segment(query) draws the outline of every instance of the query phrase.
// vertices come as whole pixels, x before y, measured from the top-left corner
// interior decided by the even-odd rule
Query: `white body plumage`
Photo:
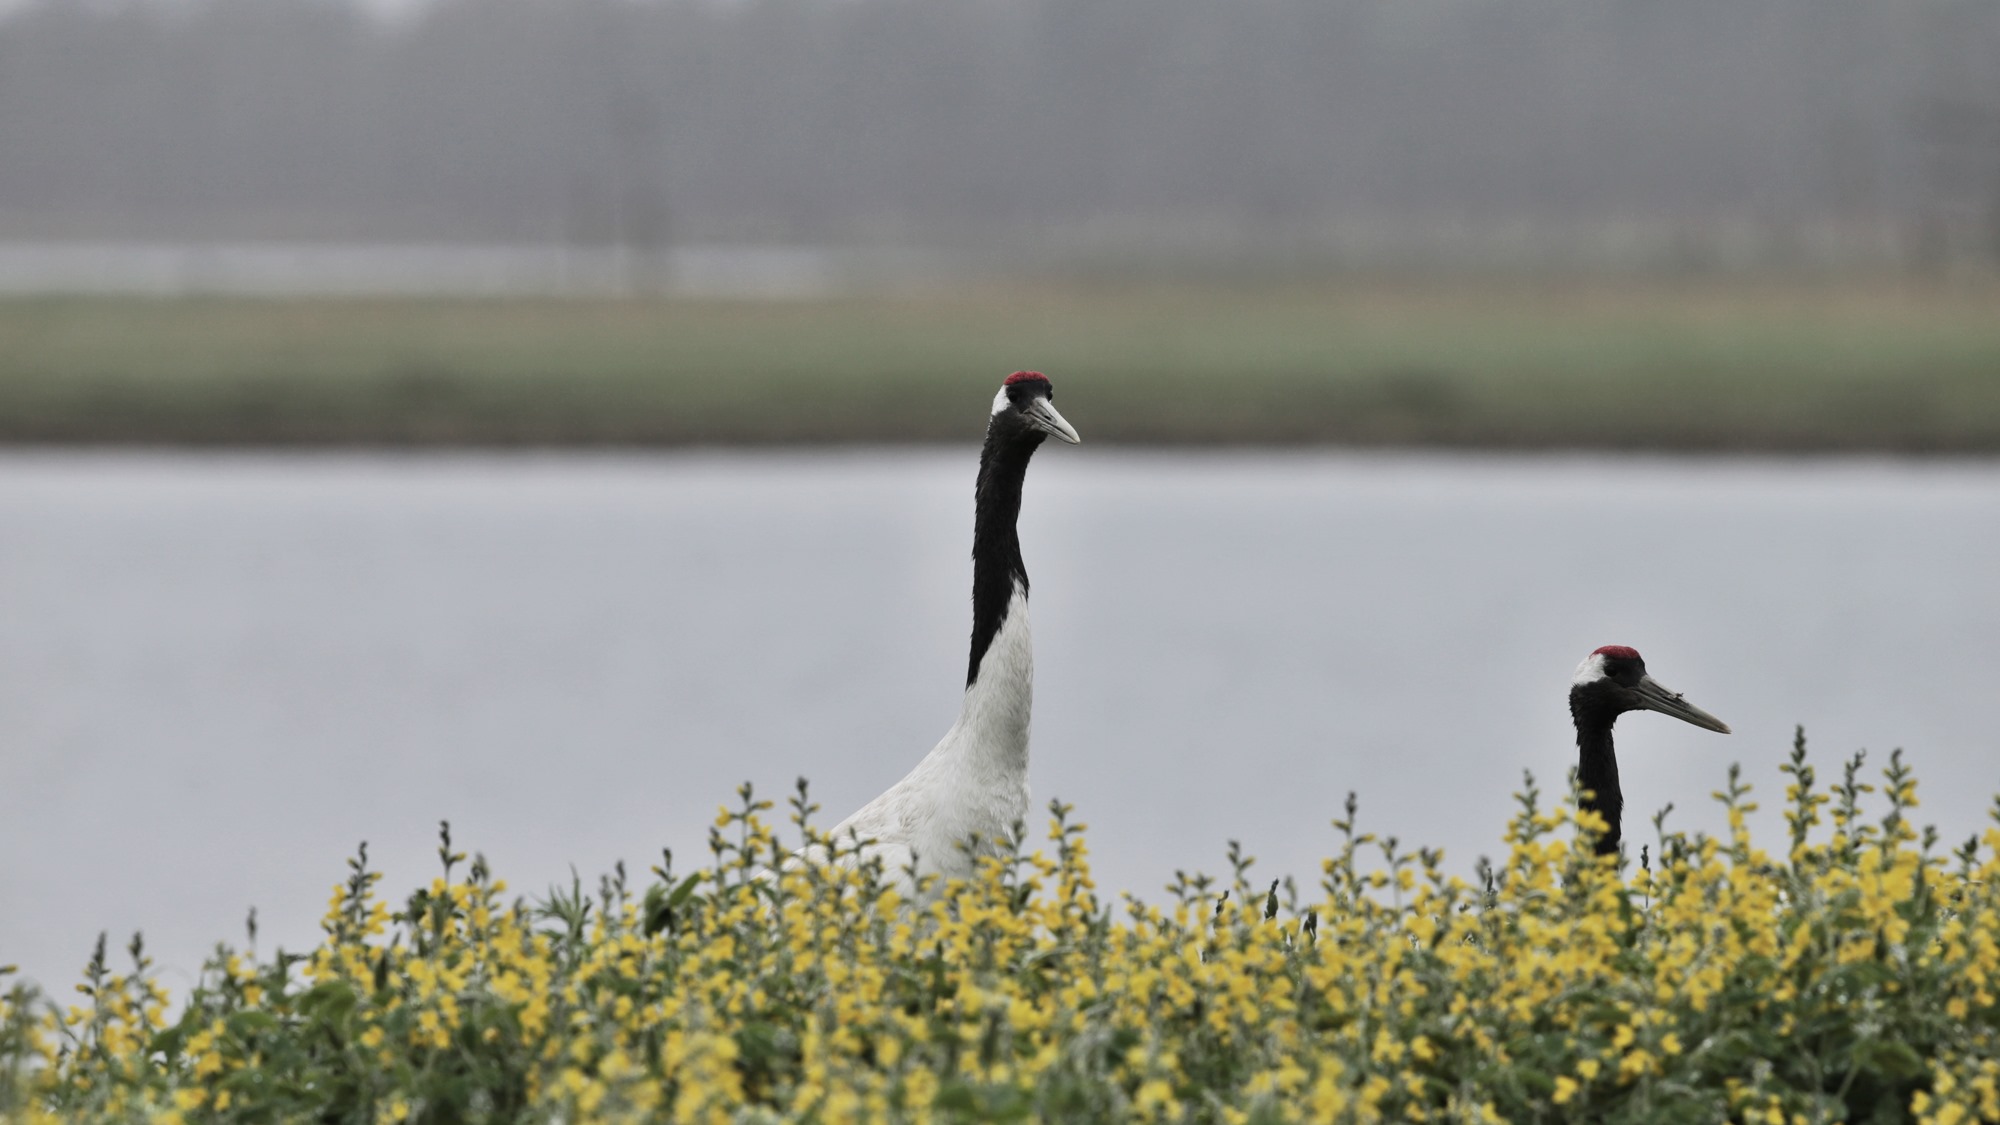
[[[977,855],[991,851],[995,841],[1010,836],[1029,809],[1028,763],[1033,684],[1033,658],[1026,592],[1017,583],[1003,622],[980,663],[979,675],[964,693],[960,716],[938,744],[900,781],[840,823],[832,833],[841,851],[849,847],[850,835],[865,845],[858,854],[843,855],[843,863],[880,858],[886,876],[906,897],[914,890],[908,874],[914,857],[919,875],[940,875],[938,882],[972,875]],[[966,844],[976,838],[979,851],[969,851]]]

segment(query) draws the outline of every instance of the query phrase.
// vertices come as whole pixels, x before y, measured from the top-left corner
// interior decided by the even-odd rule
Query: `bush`
[[[1352,798],[1312,903],[1288,881],[1251,885],[1248,860],[1232,846],[1227,884],[1178,874],[1166,905],[1103,901],[1091,883],[1082,828],[1057,804],[1044,851],[994,847],[978,879],[905,903],[890,874],[866,865],[771,872],[789,852],[759,818],[772,807],[745,787],[711,832],[712,863],[683,878],[668,856],[642,894],[619,868],[592,892],[575,883],[530,906],[442,839],[443,874],[394,910],[377,898],[364,847],[335,891],[317,950],[262,958],[220,948],[175,1019],[136,938],[130,972],[112,972],[100,942],[76,1006],[60,1009],[21,985],[0,1004],[0,1119],[203,1121],[1215,1121],[1963,1121],[2000,1119],[1995,992],[2000,972],[2000,829],[1947,854],[1909,822],[1916,782],[1895,757],[1876,796],[1853,759],[1830,792],[1819,788],[1800,739],[1788,764],[1789,837],[1779,858],[1755,847],[1745,826],[1748,788],[1730,771],[1727,839],[1666,831],[1626,867],[1590,853],[1595,818],[1570,801],[1545,809],[1530,780],[1507,831],[1508,858],[1468,883],[1441,870],[1441,856],[1356,832]],[[809,805],[801,782],[790,816],[810,840]]]

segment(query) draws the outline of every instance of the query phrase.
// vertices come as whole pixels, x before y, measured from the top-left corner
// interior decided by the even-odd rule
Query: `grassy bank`
[[[1232,848],[1233,873],[1218,881],[1178,876],[1164,905],[1101,900],[1091,883],[1082,830],[1058,806],[1042,850],[999,849],[979,878],[920,908],[898,902],[877,871],[798,870],[773,883],[752,874],[787,854],[749,792],[717,818],[710,867],[682,878],[666,862],[643,893],[619,870],[596,889],[560,890],[530,907],[443,838],[441,876],[397,902],[380,899],[363,850],[334,891],[319,948],[300,954],[219,951],[178,1017],[135,939],[129,965],[100,951],[79,991],[59,1006],[22,987],[0,999],[0,1121],[201,1121],[1150,1122],[1963,1122],[2000,1119],[2000,830],[1948,853],[1911,823],[1916,781],[1894,761],[1873,790],[1852,761],[1837,785],[1816,778],[1800,743],[1786,767],[1789,832],[1760,846],[1743,825],[1749,797],[1733,770],[1722,793],[1732,829],[1723,839],[1661,831],[1644,862],[1615,867],[1573,837],[1584,814],[1522,794],[1502,861],[1471,884],[1442,872],[1442,857],[1356,832],[1352,802],[1315,888],[1262,880]],[[791,812],[807,824],[803,788]]]
[[[1000,374],[1025,366],[1052,373],[1064,409],[1092,441],[1176,443],[1328,442],[1486,447],[2000,451],[2000,289],[1939,291],[1891,284],[1668,286],[1555,284],[1427,286],[1305,284],[1136,286],[1074,284],[800,302],[439,300],[19,299],[0,301],[0,440],[23,442],[638,444],[964,440],[978,432],[986,399]]]

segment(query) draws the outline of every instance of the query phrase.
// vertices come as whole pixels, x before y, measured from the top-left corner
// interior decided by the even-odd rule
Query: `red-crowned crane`
[[[1622,800],[1611,729],[1619,715],[1636,710],[1656,711],[1712,731],[1731,733],[1725,723],[1661,685],[1648,674],[1642,657],[1634,648],[1609,644],[1595,650],[1579,665],[1570,687],[1570,706],[1579,748],[1579,786],[1589,794],[1581,804],[1602,816],[1608,827],[1595,843],[1598,854],[1615,854],[1620,849]]]
[[[1007,377],[993,401],[975,488],[971,649],[961,714],[939,743],[901,780],[836,826],[833,835],[841,847],[853,836],[866,843],[858,858],[881,860],[885,873],[907,895],[912,888],[904,872],[914,866],[920,876],[965,877],[973,874],[975,854],[965,847],[976,836],[982,852],[1008,835],[1029,810],[1028,768],[1033,669],[1028,610],[1029,585],[1016,532],[1025,474],[1032,455],[1048,436],[1075,445],[1081,438],[1054,407],[1051,381],[1040,372],[1020,371]]]

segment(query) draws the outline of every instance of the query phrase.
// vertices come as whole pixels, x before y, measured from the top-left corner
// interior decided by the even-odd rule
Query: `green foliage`
[[[220,947],[176,1015],[136,937],[119,972],[101,941],[68,1008],[17,985],[0,1006],[0,1121],[216,1121],[1188,1121],[1938,1122],[2000,1119],[2000,827],[1947,852],[1912,824],[1916,782],[1897,755],[1873,783],[1858,755],[1823,789],[1801,737],[1787,763],[1785,853],[1759,850],[1745,826],[1752,794],[1735,769],[1717,795],[1731,826],[1722,838],[1660,830],[1633,865],[1592,855],[1599,820],[1570,799],[1550,809],[1529,778],[1506,833],[1507,857],[1468,882],[1444,873],[1442,855],[1360,831],[1351,797],[1315,890],[1254,876],[1255,861],[1232,842],[1223,878],[1177,872],[1162,906],[1102,899],[1090,878],[1084,828],[1056,803],[1045,848],[1029,853],[1016,838],[987,845],[978,879],[903,896],[895,874],[815,830],[803,781],[788,806],[799,839],[782,844],[762,818],[773,806],[745,786],[711,831],[709,865],[683,876],[667,854],[640,891],[620,866],[590,889],[579,876],[530,903],[440,836],[441,875],[390,909],[362,847],[334,892],[316,950],[257,956],[254,913],[246,953]],[[798,841],[828,850],[827,866],[789,861]]]

